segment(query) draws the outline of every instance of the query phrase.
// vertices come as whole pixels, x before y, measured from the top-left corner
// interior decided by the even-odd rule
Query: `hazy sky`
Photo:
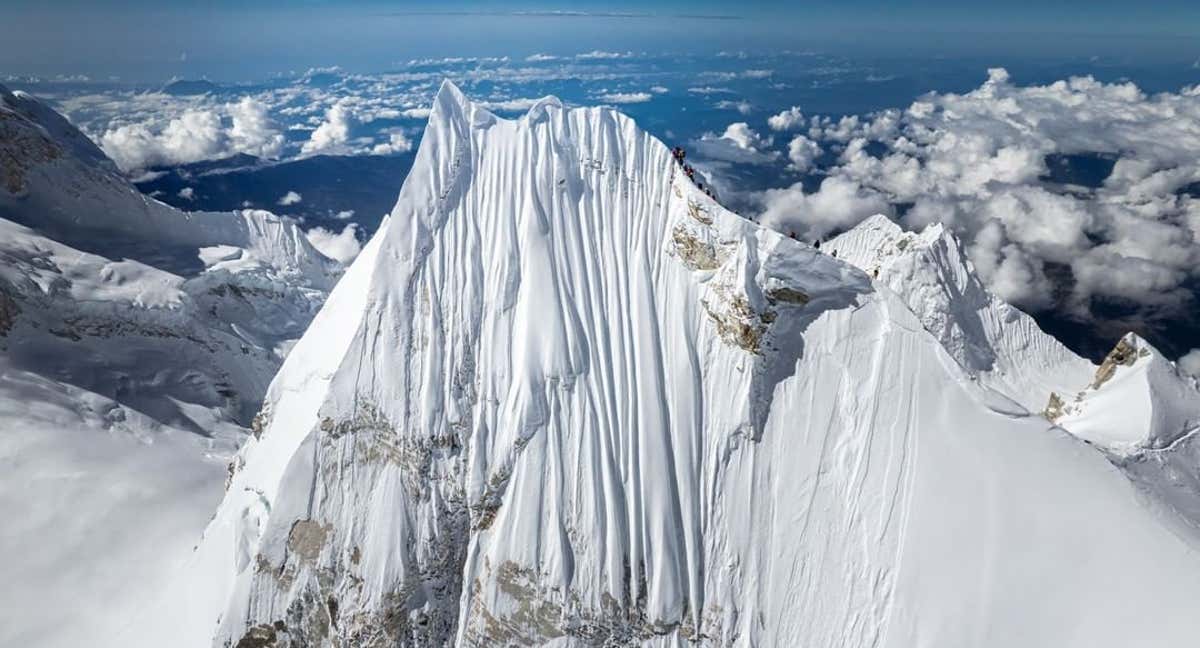
[[[339,2],[308,0],[126,1],[104,2],[0,0],[0,74],[119,76],[124,80],[151,81],[177,76],[206,76],[226,80],[248,80],[313,66],[338,64],[350,70],[377,71],[414,57],[464,55],[522,56],[541,51],[576,52],[596,48],[659,52],[710,52],[722,49],[817,49],[890,56],[1023,56],[1033,58],[1118,56],[1141,63],[1200,59],[1200,2],[1169,0],[1130,2],[1069,0],[992,2],[890,2],[883,0],[817,0],[805,2],[728,2],[695,1],[544,3],[514,2]],[[577,11],[591,15],[549,15]]]

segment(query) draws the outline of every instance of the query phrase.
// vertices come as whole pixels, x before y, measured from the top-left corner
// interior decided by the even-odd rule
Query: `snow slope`
[[[1033,412],[1043,411],[1051,392],[1073,389],[1091,379],[1096,365],[1078,356],[1040,329],[1031,317],[992,294],[982,284],[953,234],[936,223],[919,233],[906,232],[884,215],[877,215],[825,243],[823,250],[862,269],[901,297],[926,328],[969,374]]]
[[[1054,421],[1081,437],[1094,442],[1117,454],[1128,454],[1142,448],[1163,449],[1200,427],[1200,391],[1194,378],[1185,374],[1146,341],[1131,333],[1121,339],[1097,370],[1092,380],[1072,397],[1066,392],[1051,416]]]
[[[265,212],[187,214],[144,197],[115,173],[113,164],[63,118],[30,97],[0,88],[0,513],[0,570],[10,585],[0,590],[0,645],[75,646],[111,638],[191,547],[219,500],[229,460],[238,447],[287,348],[303,332],[342,270],[314,250],[296,226]]]
[[[1178,515],[1187,533],[1200,529],[1200,386],[1195,378],[1183,372],[1146,341],[1131,333],[1121,339],[1098,368],[1092,380],[1077,392],[1054,393],[1046,416],[1075,435],[1103,449],[1137,486]]]
[[[1194,379],[1185,375],[1145,341],[1132,333],[1123,338],[1099,367],[1079,357],[1037,327],[1034,320],[985,290],[954,236],[935,223],[920,233],[906,233],[884,216],[878,214],[830,241],[823,250],[855,265],[900,296],[928,330],[971,376],[1084,440],[1102,449],[1141,489],[1182,516],[1186,524],[1200,529],[1200,434],[1200,392]]]
[[[414,166],[390,219],[355,263],[272,382],[256,434],[240,451],[226,496],[196,551],[154,608],[131,624],[121,642],[154,645],[643,645],[982,646],[1187,645],[1199,632],[1200,562],[1192,537],[1175,534],[1104,455],[972,378],[967,344],[954,354],[909,304],[856,268],[724,211],[679,174],[667,148],[612,109],[563,109],[553,98],[541,101],[519,120],[500,120],[446,84],[439,93]]]

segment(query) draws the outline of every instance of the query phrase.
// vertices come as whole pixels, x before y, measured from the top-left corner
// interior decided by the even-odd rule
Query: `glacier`
[[[1119,454],[1077,421],[1054,425],[1051,395],[1163,382],[1122,378],[1142,366],[1123,360],[1098,367],[1074,355],[983,289],[952,237],[937,229],[909,235],[875,218],[820,251],[726,211],[682,177],[667,147],[611,108],[567,108],[547,97],[517,120],[500,119],[445,83],[438,94],[414,164],[392,213],[336,286],[269,386],[253,432],[234,459],[224,499],[192,554],[118,639],[124,645],[230,646],[539,645],[1088,646],[1189,645],[1200,630],[1200,553],[1189,513],[1161,494],[1169,481],[1178,500],[1196,502],[1185,453],[1150,457],[1195,436],[1186,428]],[[1175,387],[1164,425],[1187,428],[1195,384],[1174,371]],[[1083,396],[1078,411],[1105,412],[1096,396]],[[1122,377],[1095,384],[1100,370]]]

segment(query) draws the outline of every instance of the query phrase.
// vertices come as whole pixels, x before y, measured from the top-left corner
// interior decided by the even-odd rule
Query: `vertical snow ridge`
[[[259,442],[253,442],[197,555],[194,578],[220,580],[196,611],[194,631],[204,635],[217,620],[216,645],[272,637],[295,644],[566,645],[699,642],[726,645],[911,645],[932,635],[938,645],[961,645],[968,636],[921,597],[953,592],[978,572],[949,572],[936,566],[976,557],[984,523],[963,529],[964,539],[944,548],[930,517],[942,501],[964,516],[977,501],[1000,523],[1018,527],[1031,516],[1058,532],[1109,538],[1105,515],[1060,523],[1043,520],[1035,499],[1003,500],[1027,475],[1017,462],[992,462],[992,450],[1031,447],[1057,459],[1080,481],[1112,496],[1119,524],[1136,515],[1116,480],[1069,440],[1053,445],[1038,422],[998,414],[897,296],[875,291],[863,272],[728,213],[680,176],[666,147],[611,109],[565,109],[547,100],[518,120],[497,119],[444,83],[387,229],[377,234],[274,383]],[[1007,579],[987,579],[957,613],[973,618],[988,600],[1028,587],[1018,569]],[[1179,562],[1178,547],[1148,531],[1154,555]],[[1068,508],[1069,496],[1041,493],[1050,508]],[[991,472],[983,489],[971,479],[978,465]],[[1026,609],[1017,605],[996,623],[1004,627]],[[1068,608],[1062,624],[1074,628],[1079,618]]]

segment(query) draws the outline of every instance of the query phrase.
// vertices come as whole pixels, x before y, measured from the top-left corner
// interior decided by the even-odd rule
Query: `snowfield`
[[[723,210],[683,178],[666,147],[613,109],[568,109],[544,99],[518,120],[499,119],[446,83],[436,98],[421,147],[392,214],[337,287],[271,383],[255,430],[235,459],[226,495],[193,554],[119,639],[121,644],[193,646],[559,645],[1064,646],[1190,645],[1200,633],[1200,554],[1187,503],[1196,501],[1195,463],[1170,449],[1189,438],[1195,385],[1182,380],[1167,397],[1170,414],[1142,424],[1158,442],[1118,456],[1081,419],[1052,424],[1051,393],[1095,387],[1073,411],[1104,428],[1100,399],[1108,384],[1155,390],[1159,379],[1124,380],[1125,360],[1116,363],[1115,378],[1094,384],[1100,368],[1073,356],[1021,314],[984,291],[952,238],[936,229],[910,236],[876,219],[837,241],[838,259]]]

